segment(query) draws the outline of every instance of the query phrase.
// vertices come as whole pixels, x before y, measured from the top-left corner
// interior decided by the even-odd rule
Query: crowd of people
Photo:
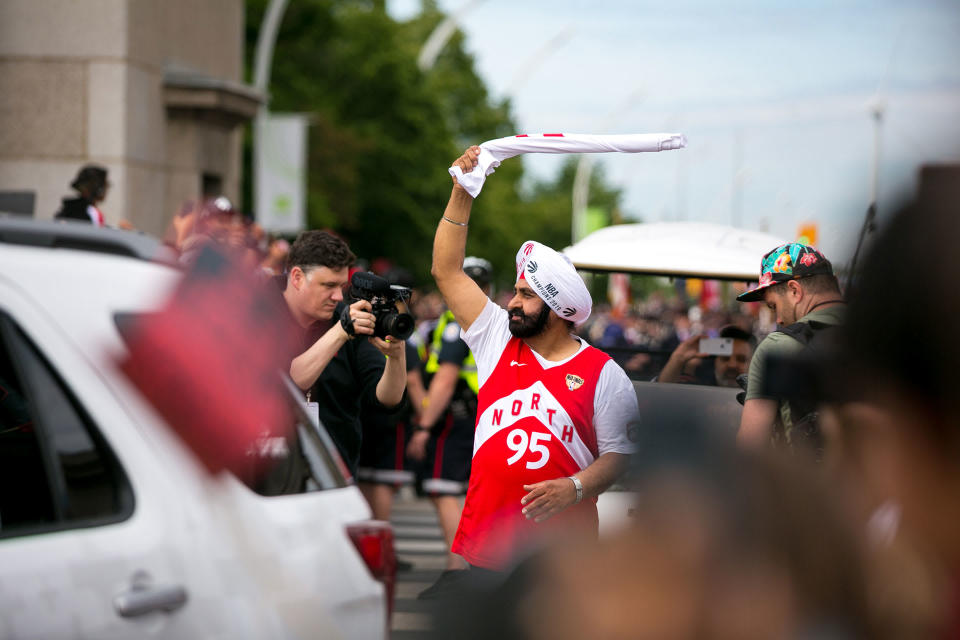
[[[447,572],[423,596],[451,603],[440,629],[464,637],[801,637],[868,638],[960,637],[960,433],[952,393],[958,356],[953,331],[959,297],[949,294],[956,271],[949,245],[959,232],[955,201],[920,197],[893,215],[855,275],[856,289],[843,292],[829,259],[812,246],[789,242],[759,257],[758,283],[727,306],[655,295],[623,313],[594,303],[582,278],[563,255],[531,239],[521,243],[515,265],[492,265],[480,258],[464,257],[473,199],[454,179],[450,200],[437,223],[432,273],[437,290],[419,289],[407,304],[420,323],[407,339],[377,333],[377,319],[368,300],[345,297],[352,270],[364,269],[342,238],[326,231],[305,231],[290,245],[269,237],[222,198],[186,206],[175,218],[167,239],[185,264],[211,243],[235,252],[246,268],[274,281],[290,315],[283,329],[302,338],[290,356],[290,376],[315,408],[378,518],[388,519],[396,486],[413,481],[433,500],[448,546]],[[742,388],[742,414],[735,440],[684,417],[637,425],[639,392],[630,380]],[[639,496],[631,525],[599,545],[596,498],[626,471]],[[513,290],[491,295],[492,273],[516,268]],[[411,287],[416,283],[402,268],[379,266],[385,283]],[[480,150],[473,146],[453,163],[462,175],[473,171]],[[706,338],[721,338],[725,351],[705,351]],[[96,212],[71,205],[96,225]]]

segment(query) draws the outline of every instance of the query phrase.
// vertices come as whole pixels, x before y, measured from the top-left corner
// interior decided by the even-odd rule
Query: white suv
[[[306,416],[292,392],[290,398],[297,420],[292,451],[306,479],[288,495],[260,495],[232,475],[209,476],[181,441],[119,371],[115,363],[126,350],[117,323],[122,316],[158,309],[181,275],[176,268],[143,258],[157,254],[160,245],[146,236],[79,225],[44,223],[0,217],[0,638],[350,638],[385,638],[395,569],[392,529],[374,521],[358,489],[346,478],[329,435]]]

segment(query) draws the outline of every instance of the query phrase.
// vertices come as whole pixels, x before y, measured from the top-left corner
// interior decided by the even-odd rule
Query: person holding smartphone
[[[735,325],[727,325],[720,330],[718,338],[709,338],[704,335],[696,335],[680,343],[671,355],[668,361],[656,379],[660,382],[696,384],[726,387],[737,387],[737,377],[748,372],[753,353],[757,343],[755,336]]]

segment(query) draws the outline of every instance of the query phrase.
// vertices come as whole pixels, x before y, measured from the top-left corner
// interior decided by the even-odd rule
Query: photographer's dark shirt
[[[351,473],[355,476],[359,458],[362,433],[360,417],[361,403],[382,408],[388,411],[396,407],[385,407],[376,397],[376,387],[383,373],[386,361],[384,355],[365,338],[356,338],[345,343],[327,365],[310,391],[310,400],[318,403],[320,420],[336,444]],[[347,306],[342,303],[338,304],[331,321],[317,322],[305,329],[298,324],[284,301],[284,307],[288,312],[289,324],[284,330],[293,332],[300,337],[298,350],[290,355],[291,361],[309,348],[333,326]],[[286,285],[286,278],[277,278],[280,293]]]

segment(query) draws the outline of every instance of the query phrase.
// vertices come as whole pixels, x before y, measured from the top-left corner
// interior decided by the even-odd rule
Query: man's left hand
[[[555,515],[575,503],[576,499],[576,488],[573,482],[568,478],[559,478],[528,485],[523,485],[523,489],[529,493],[520,501],[523,506],[522,512],[527,519],[532,519],[538,523],[542,522]]]
[[[387,336],[385,340],[380,338],[370,336],[369,341],[382,353],[388,357],[397,358],[404,354],[405,345],[403,341],[395,338],[391,336]]]

